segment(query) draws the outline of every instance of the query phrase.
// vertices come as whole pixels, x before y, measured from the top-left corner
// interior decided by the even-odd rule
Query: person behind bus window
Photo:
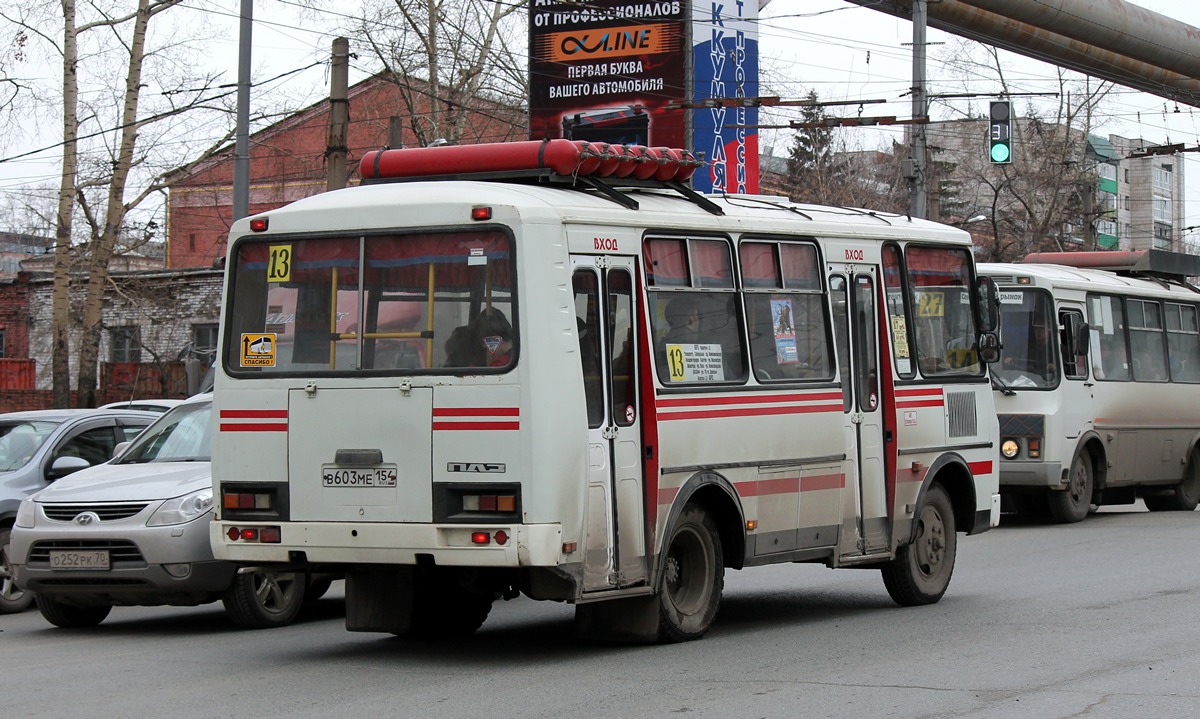
[[[474,328],[470,325],[462,325],[455,328],[445,342],[446,361],[444,367],[473,367],[484,366],[484,353],[475,341],[474,336]]]
[[[701,325],[699,304],[694,297],[682,296],[671,300],[666,309],[665,316],[670,328],[664,338],[665,343],[686,343],[691,344],[698,343]]]
[[[476,347],[482,347],[486,355],[486,365],[490,367],[505,367],[511,362],[511,354],[514,345],[511,325],[502,312],[494,307],[488,307],[483,310],[475,321],[475,329]]]

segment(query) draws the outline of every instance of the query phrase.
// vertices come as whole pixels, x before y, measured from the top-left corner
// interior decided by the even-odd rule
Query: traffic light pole
[[[928,116],[925,74],[926,66],[926,41],[927,15],[926,0],[912,0],[913,52],[912,117],[923,118]],[[925,124],[913,124],[911,138],[910,217],[926,219],[928,208],[926,130]]]

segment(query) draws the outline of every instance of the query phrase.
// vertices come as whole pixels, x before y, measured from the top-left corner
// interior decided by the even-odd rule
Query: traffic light
[[[991,101],[990,106],[990,143],[989,158],[992,163],[1010,163],[1012,159],[1012,136],[1011,127],[1012,109],[1010,101]]]

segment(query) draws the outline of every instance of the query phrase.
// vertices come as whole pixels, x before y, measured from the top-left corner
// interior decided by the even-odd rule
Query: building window
[[[1152,213],[1153,220],[1157,222],[1167,223],[1171,223],[1171,199],[1155,195],[1153,198]]]
[[[1113,165],[1109,163],[1098,163],[1097,168],[1099,177],[1115,181],[1117,178],[1117,168]]]
[[[1154,167],[1152,182],[1153,190],[1158,192],[1169,193],[1171,185],[1171,171],[1162,167]]]
[[[1130,181],[1130,172],[1128,168],[1127,167],[1124,171],[1124,181],[1127,185]]]
[[[6,330],[0,327],[0,358],[7,357],[6,350]]]
[[[192,325],[192,354],[202,361],[211,362],[217,348],[218,324],[214,323]]]
[[[110,329],[110,362],[140,362],[140,353],[141,349],[140,338],[140,326],[125,326],[123,327],[115,327]]]

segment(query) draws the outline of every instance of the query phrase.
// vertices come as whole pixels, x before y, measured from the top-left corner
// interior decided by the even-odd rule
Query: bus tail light
[[[267,526],[263,527],[231,527],[225,532],[230,541],[240,541],[254,543],[273,543],[277,544],[281,542],[281,528],[277,526]]]
[[[510,513],[516,510],[516,495],[463,495],[463,510],[478,512],[503,512]]]
[[[271,494],[266,492],[232,492],[226,491],[223,496],[222,507],[226,509],[261,510],[271,510]]]
[[[471,533],[471,540],[473,544],[482,545],[490,544],[491,536],[487,531],[476,531]]]

